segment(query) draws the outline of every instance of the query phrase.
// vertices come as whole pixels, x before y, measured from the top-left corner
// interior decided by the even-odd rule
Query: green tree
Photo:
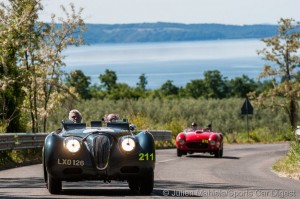
[[[173,85],[172,80],[168,80],[161,86],[160,90],[164,96],[173,95],[178,95],[179,89],[177,86]]]
[[[278,32],[275,36],[262,40],[266,45],[266,47],[258,51],[258,54],[263,56],[263,59],[274,64],[265,65],[260,77],[270,79],[273,81],[273,87],[259,94],[252,93],[251,95],[257,102],[259,106],[273,108],[277,106],[283,108],[289,117],[290,125],[295,128],[298,120],[297,114],[298,110],[298,105],[297,101],[300,89],[300,84],[297,80],[297,69],[299,66],[300,60],[299,53],[300,41],[299,22],[295,23],[295,20],[291,19],[280,19],[279,23]],[[271,103],[267,104],[265,99],[271,99]]]
[[[218,70],[214,70],[212,71],[208,71],[204,72],[204,81],[207,91],[204,96],[207,98],[224,98],[228,92],[228,88],[226,84],[226,80]]]
[[[207,94],[207,88],[203,79],[198,79],[194,80],[191,80],[191,82],[188,82],[185,87],[185,91],[186,95],[192,97],[196,99],[205,95],[206,92]]]
[[[242,75],[242,77],[237,77],[233,79],[232,79],[228,82],[228,86],[230,91],[229,94],[230,97],[237,97],[242,98],[246,97],[249,92],[252,92],[256,90],[258,86],[257,85],[254,80],[245,75]]]
[[[70,45],[79,45],[83,42],[81,34],[86,28],[83,21],[80,16],[82,9],[77,12],[72,4],[70,13],[62,6],[67,18],[59,18],[57,23],[55,15],[53,15],[51,23],[45,23],[38,21],[38,14],[42,9],[41,5],[39,0],[11,0],[9,5],[1,4],[1,9],[0,14],[2,19],[1,24],[1,29],[3,29],[1,36],[3,44],[10,42],[12,43],[12,47],[15,52],[11,58],[15,60],[15,66],[19,69],[18,80],[22,86],[22,90],[25,94],[25,100],[23,101],[22,112],[30,114],[32,132],[45,131],[46,129],[47,118],[64,99],[66,99],[67,94],[72,94],[73,92],[64,86],[62,78],[63,74],[62,68],[64,65],[62,51]],[[7,55],[5,48],[1,54],[3,69],[6,70],[7,63],[12,63],[4,57]],[[8,76],[3,75],[0,79],[3,83]],[[60,22],[59,26],[55,25]],[[17,96],[18,100],[22,99]]]
[[[100,74],[99,77],[100,82],[101,82],[103,87],[109,92],[114,88],[116,87],[117,81],[117,76],[115,72],[111,70],[107,69],[106,69],[104,74]]]
[[[133,89],[125,83],[117,83],[116,85],[110,92],[107,96],[110,99],[118,100],[119,99],[138,99],[140,97],[140,93],[139,92],[135,92],[135,89]]]
[[[67,75],[66,80],[66,85],[70,87],[74,87],[77,93],[79,94],[82,99],[90,99],[91,97],[90,93],[89,92],[89,87],[91,83],[90,80],[91,78],[87,76],[80,70],[74,70],[76,71],[72,71]]]
[[[21,110],[23,102],[25,98],[24,83],[25,78],[23,68],[20,67],[20,55],[28,40],[37,36],[31,33],[32,26],[32,20],[37,19],[36,12],[39,8],[36,2],[27,0],[28,1],[9,1],[9,5],[0,2],[0,87],[1,85],[0,92],[1,113],[0,111],[2,132],[19,132],[24,130],[21,120]]]
[[[148,83],[147,78],[144,73],[143,74],[139,76],[139,82],[137,84],[137,88],[142,89],[140,90],[144,91],[146,90],[146,86]]]

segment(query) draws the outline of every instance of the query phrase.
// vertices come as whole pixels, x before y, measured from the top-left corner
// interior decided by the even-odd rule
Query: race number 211
[[[152,153],[139,153],[139,161],[146,161],[150,160],[153,161],[154,159],[154,154]]]

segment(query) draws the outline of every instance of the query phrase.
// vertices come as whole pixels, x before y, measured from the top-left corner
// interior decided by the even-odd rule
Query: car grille
[[[105,135],[100,135],[95,138],[94,139],[94,156],[95,164],[97,165],[98,169],[105,169],[108,163],[110,154],[111,143],[109,138]]]
[[[194,142],[190,142],[186,144],[188,148],[202,148],[200,149],[204,148],[202,149],[207,148],[208,148],[208,143]]]

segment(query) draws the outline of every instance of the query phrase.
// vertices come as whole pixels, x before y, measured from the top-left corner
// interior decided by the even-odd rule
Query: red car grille
[[[204,148],[202,149],[207,148],[208,148],[208,143],[194,142],[190,142],[186,144],[188,148]]]

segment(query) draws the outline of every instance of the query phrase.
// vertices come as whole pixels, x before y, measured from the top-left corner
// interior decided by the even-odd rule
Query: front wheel
[[[223,156],[223,149],[220,149],[216,151],[215,154],[215,158],[222,158]]]
[[[138,181],[130,179],[129,181],[128,179],[128,184],[131,191],[136,192],[138,192],[140,188],[139,183]]]
[[[183,151],[179,149],[177,149],[177,156],[180,157],[183,155]]]
[[[139,194],[146,195],[150,195],[152,193],[154,185],[154,176],[153,169],[152,171],[142,177],[138,179],[132,179],[128,180],[128,184],[131,191],[141,193]]]
[[[53,177],[49,175],[49,174],[48,172],[47,179],[47,186],[49,193],[54,194],[58,194],[60,193],[62,188],[62,184],[61,180],[53,178]]]
[[[143,178],[140,182],[140,190],[139,190],[142,195],[150,195],[152,193],[154,185],[154,174],[153,169],[150,173],[143,177]]]

